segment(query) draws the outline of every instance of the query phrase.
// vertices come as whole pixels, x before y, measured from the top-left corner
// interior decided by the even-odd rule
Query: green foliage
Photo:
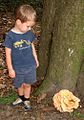
[[[82,120],[84,119],[84,114],[77,110],[73,111],[75,112],[70,113],[70,116],[73,117],[78,118]]]
[[[0,70],[3,70],[4,68],[1,64],[0,66]]]
[[[5,11],[5,4],[1,2],[0,3],[0,11]]]
[[[0,104],[9,104],[13,102],[16,98],[17,96],[15,92],[14,91],[10,91],[7,96],[3,97],[0,97]]]
[[[14,11],[14,10],[18,5],[27,3],[28,4],[32,5],[34,7],[42,7],[42,0],[0,0],[0,11],[6,11],[4,12],[9,11]]]

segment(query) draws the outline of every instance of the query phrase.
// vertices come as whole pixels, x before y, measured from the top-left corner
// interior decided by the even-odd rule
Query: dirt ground
[[[9,120],[84,120],[84,109],[83,107],[79,108],[72,113],[61,113],[55,109],[52,103],[47,103],[43,100],[41,103],[37,103],[35,99],[33,98],[31,101],[32,106],[32,110],[27,112],[24,111],[24,107],[23,105],[19,105],[14,107],[11,105],[4,105],[0,104],[0,120],[6,120],[4,119]]]

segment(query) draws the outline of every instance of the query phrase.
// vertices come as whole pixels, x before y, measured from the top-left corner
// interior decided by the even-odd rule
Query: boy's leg
[[[28,84],[24,84],[24,99],[25,111],[26,111],[31,109],[30,100],[31,87],[32,86]]]
[[[18,88],[18,95],[20,96],[24,95],[24,84],[22,84],[21,87]]]
[[[23,83],[25,84],[23,84],[24,88],[24,97],[26,98],[30,98],[31,89],[31,85]]]
[[[20,87],[17,89],[19,97],[16,101],[13,102],[13,105],[17,105],[23,102],[24,100],[24,87],[22,83],[21,87]]]

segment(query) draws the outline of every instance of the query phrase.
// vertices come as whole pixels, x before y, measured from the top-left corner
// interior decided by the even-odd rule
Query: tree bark
[[[40,44],[39,52],[39,56],[40,66],[38,70],[38,74],[40,77],[40,78],[45,76],[46,74],[49,63],[49,59],[50,55],[49,56],[50,52],[51,42],[52,38],[53,24],[54,23],[53,18],[54,20],[56,5],[55,7],[56,0],[53,0],[53,3],[52,0],[47,1],[49,0],[44,0],[44,10],[42,20],[42,30]]]
[[[41,77],[44,76],[45,76],[45,78],[42,84],[38,90],[40,92],[44,91],[47,92],[48,90],[49,94],[51,91],[54,92],[54,90],[61,89],[68,89],[72,91],[74,91],[78,77],[79,71],[80,69],[81,59],[83,48],[83,24],[84,26],[83,19],[83,10],[84,4],[83,0],[60,0],[56,0],[50,1],[52,0],[46,0],[44,8],[44,11],[42,23],[42,35],[40,44],[39,55],[40,65],[39,72]]]
[[[76,91],[78,94],[79,98],[80,98],[82,103],[84,103],[84,61],[82,61],[81,68],[80,69],[80,73],[78,79],[77,86],[76,87]],[[83,58],[83,60],[84,60],[84,59]]]

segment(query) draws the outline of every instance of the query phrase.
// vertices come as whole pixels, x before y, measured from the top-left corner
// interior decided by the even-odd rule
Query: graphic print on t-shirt
[[[31,42],[23,39],[14,43],[13,44],[14,48],[18,48],[26,49],[26,47],[29,46],[31,45]],[[25,44],[27,46],[25,47],[23,46]],[[22,49],[18,49],[20,50]]]

